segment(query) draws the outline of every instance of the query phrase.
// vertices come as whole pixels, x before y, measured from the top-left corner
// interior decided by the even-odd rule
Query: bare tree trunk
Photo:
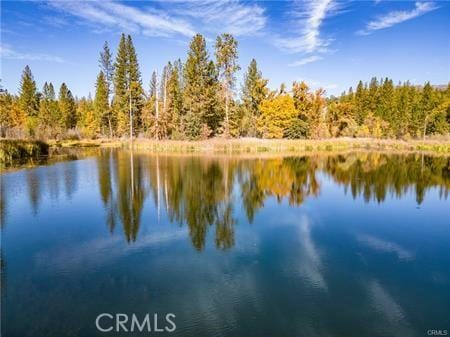
[[[109,138],[112,139],[112,128],[111,117],[108,117],[109,133]]]
[[[156,90],[155,97],[155,104],[156,112],[155,129],[155,137],[158,141],[159,139],[159,109],[158,94],[158,90]]]
[[[129,106],[130,124],[130,140],[131,144],[133,140],[133,120],[132,107],[131,90],[131,86],[130,88]]]
[[[167,77],[167,71],[164,78],[164,83],[163,88],[164,86],[163,95],[163,115],[166,119],[167,118],[166,114],[167,96]],[[166,137],[166,130],[164,133],[164,137]],[[167,122],[167,119],[166,120]],[[167,128],[167,125],[166,126]]]
[[[163,92],[163,113],[165,116],[166,111],[166,107],[167,97],[166,93],[167,83],[167,76],[165,76],[164,80],[163,89],[164,87]]]
[[[428,114],[425,118],[424,122],[423,135],[423,139],[425,142],[426,135],[426,131],[428,120]]]
[[[229,92],[227,84],[225,87],[225,135],[227,139],[229,136]]]

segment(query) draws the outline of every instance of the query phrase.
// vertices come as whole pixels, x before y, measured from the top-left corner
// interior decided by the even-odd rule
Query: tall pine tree
[[[75,128],[77,124],[77,116],[75,100],[71,92],[65,83],[62,83],[59,92],[59,99],[58,103],[61,116],[60,122],[63,128],[67,130],[70,129]]]
[[[196,34],[191,41],[187,59],[184,68],[184,84],[183,101],[185,114],[184,115],[184,127],[186,136],[191,139],[198,139],[201,135],[204,122],[205,113],[207,113],[205,104],[207,93],[207,88],[208,66],[209,62],[205,38],[200,34]]]
[[[60,121],[61,117],[60,112],[56,98],[53,84],[45,82],[42,93],[42,97],[40,102],[39,113],[39,120],[40,128],[43,132],[46,137],[56,138],[61,132],[61,127],[58,125]]]
[[[114,66],[114,92],[113,103],[114,119],[117,120],[117,134],[120,136],[128,131],[128,112],[129,105],[128,84],[128,56],[127,41],[124,33],[122,34],[120,40]]]
[[[238,55],[237,46],[238,48],[238,43],[231,34],[226,33],[217,37],[215,47],[216,61],[222,86],[225,108],[225,118],[223,124],[224,134],[227,138],[230,134],[230,102],[233,98],[233,90],[235,82],[235,74],[240,68],[237,63]]]
[[[34,136],[36,129],[38,121],[39,101],[39,97],[37,91],[35,81],[30,68],[27,64],[23,72],[20,84],[19,95],[19,105],[26,119],[26,127],[28,135]]]
[[[108,126],[110,137],[112,136],[112,128],[111,121],[109,117],[110,109],[109,104],[109,100],[108,83],[107,78],[103,72],[104,71],[100,71],[96,81],[96,89],[94,101],[94,113],[92,117],[92,122],[91,133],[95,135],[96,133],[100,132],[103,125],[102,121],[109,120]]]
[[[142,86],[141,74],[139,69],[139,65],[135,48],[132,39],[129,34],[127,37],[128,71],[128,87],[130,91],[131,106],[134,132],[136,135],[140,129],[141,125],[141,118],[142,110],[144,103],[144,92]]]
[[[267,80],[263,79],[261,71],[258,69],[256,60],[252,59],[248,68],[247,72],[244,77],[244,85],[242,91],[242,99],[244,108],[243,125],[244,135],[253,137],[257,136],[257,129],[256,122],[260,114],[260,105],[267,96],[268,95]]]
[[[104,77],[106,83],[107,95],[107,107],[102,114],[102,120],[101,122],[102,128],[106,125],[108,129],[109,133],[109,137],[112,138],[113,134],[114,125],[115,125],[114,115],[110,105],[110,96],[113,91],[114,70],[114,66],[112,62],[112,54],[110,50],[107,42],[105,41],[103,48],[100,54],[99,65]]]

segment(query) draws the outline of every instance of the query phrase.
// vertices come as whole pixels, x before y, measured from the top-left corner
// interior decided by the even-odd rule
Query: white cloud
[[[311,55],[313,56],[308,56],[292,63],[287,66],[291,67],[295,67],[302,66],[306,64],[318,61],[323,59],[323,57],[318,55]]]
[[[257,4],[242,3],[237,0],[226,0],[222,1],[212,0],[203,0],[184,3],[176,7],[176,12],[180,15],[187,16],[197,21],[200,20],[202,24],[202,29],[216,33],[226,32],[238,36],[253,35],[259,32],[265,27],[267,19],[265,15],[265,9]]]
[[[402,247],[396,243],[388,241],[370,235],[362,234],[358,236],[358,241],[363,244],[379,252],[392,253],[396,254],[399,259],[404,260],[410,260],[414,258],[414,254]]]
[[[394,297],[390,294],[386,288],[382,286],[378,280],[374,279],[369,281],[367,285],[368,289],[368,297],[373,308],[375,316],[379,324],[378,328],[383,334],[395,337],[406,336],[416,336],[415,331],[412,330],[407,315],[405,311]]]
[[[214,0],[207,0],[180,2],[176,1],[162,2],[158,3],[159,9],[152,8],[150,3],[145,3],[145,7],[138,7],[116,1],[70,1],[52,0],[47,3],[53,8],[78,18],[94,26],[97,30],[106,28],[111,29],[118,29],[134,33],[139,33],[149,36],[170,36],[179,35],[191,38],[197,31],[217,33],[226,32],[237,36],[252,35],[262,30],[266,25],[265,9],[257,4],[245,4],[235,0],[218,1]]]
[[[409,11],[394,11],[390,12],[385,15],[378,17],[367,24],[366,28],[357,32],[358,35],[366,35],[370,34],[374,31],[391,27],[395,25],[412,19],[422,15],[438,8],[433,2],[415,2],[415,8]]]
[[[322,271],[323,267],[322,258],[316,245],[312,237],[311,230],[311,225],[308,217],[305,216],[301,218],[301,222],[299,228],[299,239],[300,243],[299,245],[300,255],[298,259],[299,261],[299,275],[310,285],[315,288],[319,288],[326,291],[328,288],[325,278]]]
[[[297,80],[298,82],[303,81],[309,85],[313,90],[320,89],[331,90],[339,88],[339,85],[335,83],[329,82],[325,82],[317,80],[313,78],[303,77],[299,77]]]
[[[41,61],[61,63],[66,62],[60,57],[56,56],[47,54],[39,53],[25,53],[17,51],[8,45],[4,44],[0,46],[0,56],[5,59],[23,60],[36,61]]]
[[[187,22],[183,20],[172,18],[162,11],[157,11],[150,8],[143,8],[141,9],[116,2],[108,1],[77,1],[79,2],[53,0],[49,2],[49,6],[84,20],[95,26],[101,25],[113,29],[118,28],[130,32],[139,33],[152,36],[168,36],[178,34],[190,37],[195,33],[191,25]]]
[[[297,27],[295,36],[287,38],[280,38],[276,39],[277,46],[284,50],[295,53],[304,52],[302,53],[324,52],[331,41],[321,36],[320,28],[327,17],[336,13],[339,7],[334,0],[312,0],[306,1],[298,2],[291,14],[293,16],[294,20],[293,24],[298,26]]]

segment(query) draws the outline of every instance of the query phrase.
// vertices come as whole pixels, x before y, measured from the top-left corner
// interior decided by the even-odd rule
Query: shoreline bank
[[[340,138],[317,140],[276,140],[251,138],[237,139],[221,139],[217,138],[201,141],[187,141],[140,139],[135,139],[132,143],[133,150],[154,154],[203,155],[219,154],[224,155],[250,155],[254,157],[262,157],[277,155],[292,155],[346,153],[355,151],[393,153],[423,153],[433,155],[450,155],[450,140],[411,140],[407,141],[387,139],[350,138]],[[131,149],[129,140],[121,139],[74,140],[66,141],[50,141],[46,142],[31,140],[0,139],[0,166],[4,168],[38,160],[58,154],[62,151],[69,150],[105,148]]]
[[[348,138],[337,138],[318,140],[289,140],[285,139],[279,140],[249,138],[235,139],[223,139],[218,138],[201,141],[185,141],[167,140],[135,139],[132,143],[133,149],[148,151],[154,153],[158,153],[162,152],[169,153],[213,153],[217,152],[224,153],[262,153],[266,152],[279,153],[299,153],[315,151],[326,152],[345,151],[352,150],[418,152],[450,153],[450,139],[446,140],[409,140],[409,141],[390,139]],[[49,142],[50,146],[67,147],[103,147],[130,148],[130,141],[117,139],[101,139],[97,140],[88,140],[53,142]]]
[[[37,140],[26,140],[4,139],[0,139],[0,168],[14,165],[31,160],[37,160],[42,157],[49,156],[49,151],[50,145],[45,142]]]

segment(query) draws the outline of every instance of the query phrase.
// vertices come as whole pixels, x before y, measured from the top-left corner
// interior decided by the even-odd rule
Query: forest
[[[218,36],[213,47],[215,55],[210,55],[205,38],[199,34],[195,35],[190,43],[185,62],[180,59],[168,62],[160,72],[154,71],[148,88],[144,88],[137,54],[131,36],[122,33],[115,57],[106,41],[99,55],[99,72],[96,80],[94,97],[74,97],[66,83],[62,83],[57,93],[52,82],[46,82],[40,90],[37,86],[29,65],[23,71],[18,94],[14,95],[2,88],[0,94],[0,137],[48,140],[118,138],[140,137],[161,140],[202,140],[214,137],[234,138],[247,137],[274,139],[320,139],[336,137],[361,137],[403,139],[413,139],[439,135],[448,136],[450,129],[450,84],[437,86],[428,82],[419,86],[407,82],[395,83],[389,78],[373,78],[367,83],[361,81],[338,96],[327,97],[324,89],[312,90],[304,81],[295,81],[289,88],[283,83],[278,90],[271,90],[254,58],[247,67],[242,83],[237,83],[236,74],[241,68],[238,62],[238,42],[230,33]]]

